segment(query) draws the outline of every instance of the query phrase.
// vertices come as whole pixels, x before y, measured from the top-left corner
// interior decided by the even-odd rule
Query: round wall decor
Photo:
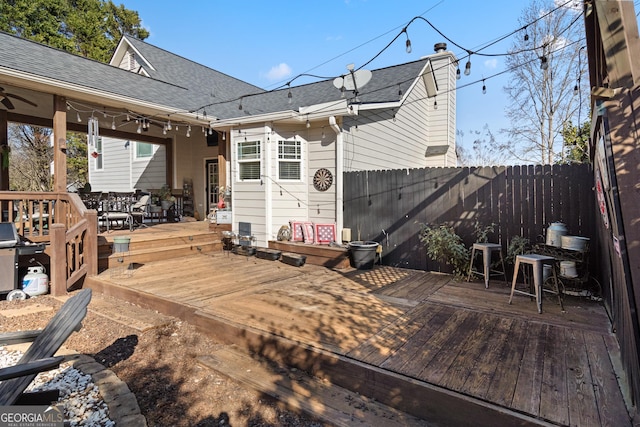
[[[316,171],[314,175],[313,180],[314,188],[319,191],[325,191],[331,187],[333,180],[332,174],[329,170],[325,168],[321,168]]]

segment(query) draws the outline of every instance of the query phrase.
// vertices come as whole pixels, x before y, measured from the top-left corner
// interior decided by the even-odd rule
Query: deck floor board
[[[447,275],[389,267],[377,266],[372,270],[335,270],[313,265],[297,267],[278,262],[225,253],[220,251],[149,263],[136,268],[130,277],[112,277],[108,270],[88,280],[88,285],[112,292],[132,292],[160,298],[236,325],[241,325],[357,361],[362,364],[441,387],[543,420],[562,425],[598,426],[603,425],[630,425],[612,361],[620,354],[603,306],[584,300],[566,298],[564,312],[550,299],[545,301],[542,314],[537,313],[536,304],[526,297],[515,298],[512,305],[508,304],[509,286],[494,280],[486,290],[481,282],[459,282]]]

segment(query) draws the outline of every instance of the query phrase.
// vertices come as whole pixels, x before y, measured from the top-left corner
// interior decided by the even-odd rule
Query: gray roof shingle
[[[267,91],[134,38],[126,38],[157,71],[146,69],[151,78],[8,34],[0,31],[0,67],[77,85],[87,88],[165,106],[176,111],[194,111],[206,105],[207,115],[223,119],[239,118],[251,115],[297,110],[301,107],[341,100],[340,90],[333,86],[332,79],[291,87],[292,103],[288,103],[288,88],[272,91]],[[428,58],[404,64],[373,70],[370,82],[360,90],[359,98],[362,103],[394,102],[399,100],[398,89],[405,93],[425,65]],[[242,112],[237,108],[242,97]]]

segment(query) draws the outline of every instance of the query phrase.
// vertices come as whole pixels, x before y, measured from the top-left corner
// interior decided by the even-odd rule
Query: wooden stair
[[[114,238],[125,236],[130,238],[129,249],[124,255],[127,259],[127,264],[143,264],[155,261],[170,259],[200,252],[222,251],[222,244],[218,234],[209,230],[207,226],[200,226],[198,222],[193,224],[197,224],[182,227],[178,224],[164,224],[129,232],[124,230],[111,233],[104,233],[98,237],[98,271],[101,272],[109,268],[113,268],[122,266],[123,253],[114,253]]]

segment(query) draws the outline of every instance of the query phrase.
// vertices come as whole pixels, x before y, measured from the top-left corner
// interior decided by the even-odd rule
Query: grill
[[[45,244],[41,243],[35,243],[21,238],[18,234],[14,224],[9,222],[2,222],[0,225],[0,294],[6,294],[15,289],[19,289],[19,274],[18,270],[20,257],[35,254],[43,253],[45,249]]]

